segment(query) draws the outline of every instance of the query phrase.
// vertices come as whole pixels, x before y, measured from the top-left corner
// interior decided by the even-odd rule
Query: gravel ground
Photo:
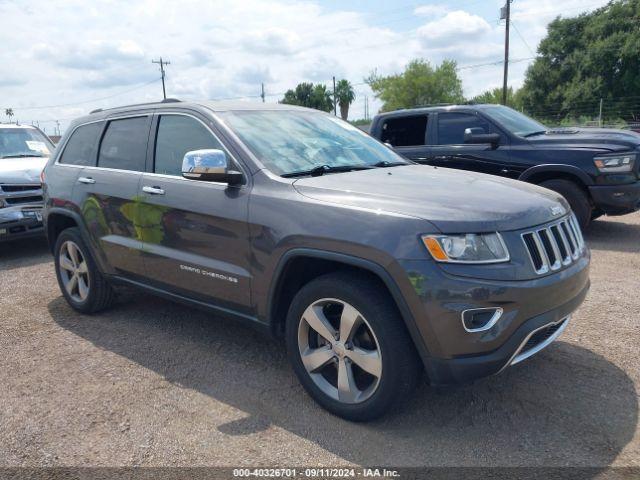
[[[182,466],[357,465],[428,466],[451,465],[486,466],[640,466],[640,431],[638,427],[638,393],[640,385],[640,213],[629,216],[596,221],[586,236],[593,253],[591,292],[560,340],[533,358],[499,375],[460,387],[441,389],[422,386],[403,410],[370,424],[351,424],[325,413],[302,391],[287,363],[280,344],[246,328],[145,294],[126,292],[111,310],[91,317],[74,313],[60,296],[47,247],[41,239],[0,245],[0,466]]]

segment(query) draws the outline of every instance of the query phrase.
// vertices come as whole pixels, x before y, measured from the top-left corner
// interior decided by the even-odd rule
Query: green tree
[[[593,118],[598,116],[601,98],[604,106],[603,114],[607,118],[621,117],[629,119],[638,118],[640,107],[636,100],[640,89],[640,0],[616,0],[601,8],[574,18],[557,18],[549,24],[547,34],[538,47],[539,56],[527,71],[522,94],[522,99],[525,112],[552,122],[561,122],[565,119],[586,116]]]
[[[355,93],[351,84],[348,80],[342,79],[337,82],[336,87],[336,99],[340,108],[340,115],[343,120],[348,120],[348,113],[350,105],[354,102],[355,98]]]
[[[498,87],[484,92],[483,93],[472,98],[471,102],[478,104],[502,104],[502,88]],[[512,87],[508,87],[507,92],[507,105],[515,109],[520,110],[522,107],[521,90],[514,91]]]
[[[14,115],[13,109],[11,108],[6,108],[5,110],[5,114],[9,119],[9,123],[11,123],[11,120]]]
[[[411,108],[423,105],[442,103],[460,103],[464,101],[462,89],[462,83],[457,73],[457,65],[455,61],[449,60],[444,61],[434,69],[428,61],[421,59],[417,59],[410,62],[406,67],[403,73],[389,76],[380,76],[374,71],[365,81],[372,89],[376,97],[383,101],[382,112],[404,108]]]
[[[297,85],[295,90],[288,89],[280,103],[308,107],[328,112],[333,109],[333,102],[330,93],[324,85],[320,84],[315,85],[312,83],[304,82]]]

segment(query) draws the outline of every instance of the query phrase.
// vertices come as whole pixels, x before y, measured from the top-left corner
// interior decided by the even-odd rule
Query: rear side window
[[[420,115],[418,116],[412,116],[396,118],[391,118],[386,120],[382,128],[382,132],[381,141],[388,143],[395,147],[406,146],[420,146],[425,144],[425,138],[428,121],[428,115]]]
[[[104,168],[108,168],[137,171],[144,171],[148,139],[149,125],[149,117],[145,116],[110,121],[105,132],[100,148],[98,160],[98,166]]]
[[[154,173],[181,176],[182,172],[182,161],[185,154],[190,151],[204,149],[224,149],[220,143],[205,126],[194,118],[182,115],[162,115],[159,119],[155,151]]]
[[[465,129],[469,128],[480,127],[484,129],[485,133],[493,133],[493,129],[489,123],[476,115],[468,113],[438,113],[438,145],[460,145],[464,144],[464,135]]]
[[[103,126],[103,122],[96,122],[78,127],[72,134],[64,149],[61,157],[59,163],[64,164],[84,166],[95,166],[96,162],[96,158],[98,141],[98,137]]]

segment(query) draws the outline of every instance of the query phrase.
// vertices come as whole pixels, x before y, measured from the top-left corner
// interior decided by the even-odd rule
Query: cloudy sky
[[[159,69],[151,61],[161,56],[172,62],[167,68],[167,95],[183,99],[240,99],[259,102],[260,84],[264,81],[268,102],[276,102],[284,91],[302,81],[330,83],[332,76],[350,79],[358,95],[349,117],[363,117],[365,95],[369,97],[371,115],[380,106],[362,80],[374,69],[383,74],[400,72],[408,61],[419,56],[436,64],[447,58],[456,59],[467,97],[501,85],[504,26],[499,20],[499,10],[505,0],[396,1],[370,0],[320,0],[316,1],[258,0],[213,1],[169,0],[144,1],[96,0],[0,0],[0,121],[5,121],[4,109],[11,106],[20,122],[38,121],[51,134],[59,120],[62,131],[72,119],[92,109],[160,99],[162,94]],[[606,4],[606,0],[514,0],[510,84],[519,87],[549,21],[559,15],[570,17]]]

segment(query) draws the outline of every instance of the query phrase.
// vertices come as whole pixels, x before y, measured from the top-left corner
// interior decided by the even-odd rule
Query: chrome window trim
[[[498,321],[502,316],[504,312],[503,308],[499,307],[489,307],[485,308],[477,308],[467,309],[461,312],[461,319],[464,330],[469,333],[477,333],[486,331],[491,329]],[[495,311],[494,315],[491,318],[487,324],[482,327],[474,329],[470,329],[466,327],[464,320],[464,316],[466,312],[472,311],[475,312],[486,311],[488,310]]]
[[[105,119],[101,119],[82,123],[75,126],[71,132],[66,136],[64,143],[59,146],[59,153],[56,154],[54,163],[52,164],[55,166],[59,166],[81,168],[86,168],[82,165],[79,165],[60,163],[60,159],[62,158],[63,154],[66,149],[70,139],[78,128],[88,125],[105,121]],[[58,151],[58,149],[55,150]],[[97,156],[96,159],[97,162]]]

